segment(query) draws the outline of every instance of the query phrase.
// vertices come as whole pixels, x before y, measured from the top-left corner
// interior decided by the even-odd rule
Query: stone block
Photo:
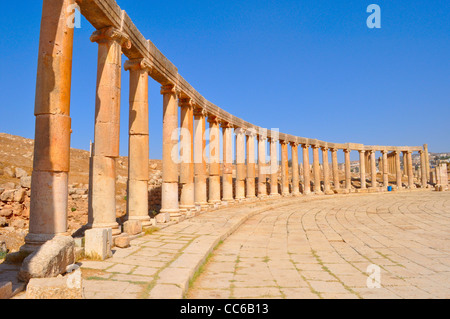
[[[123,232],[128,234],[131,235],[136,235],[141,233],[142,231],[142,224],[140,220],[127,220],[123,225]]]
[[[26,194],[26,190],[22,188],[20,189],[19,189],[14,192],[14,196],[13,201],[15,202],[22,203],[25,199]]]
[[[31,187],[31,176],[25,176],[20,179],[20,186],[24,188],[30,189]]]
[[[9,299],[12,295],[12,283],[10,282],[0,282],[0,300]]]
[[[73,238],[70,236],[56,236],[55,238],[45,243],[37,250],[24,259],[19,274],[19,279],[27,283],[32,278],[48,278],[55,277],[65,272],[68,265],[73,264],[75,259],[75,254],[74,250],[75,246]]]
[[[31,279],[27,286],[26,295],[26,299],[83,299],[83,292],[81,275],[81,271],[79,269],[63,277],[61,276],[57,278],[44,278],[46,279],[35,278]]]
[[[127,235],[123,235],[116,237],[114,240],[114,245],[119,248],[128,248],[130,245],[131,240],[129,236]]]
[[[19,179],[23,177],[24,177],[28,176],[27,172],[21,168],[17,168],[19,167],[15,168],[15,177]]]
[[[4,202],[12,202],[14,200],[14,196],[15,190],[13,189],[8,189],[10,190],[5,190],[1,195],[0,200]]]
[[[85,231],[85,255],[92,259],[104,260],[112,256],[111,248],[112,244],[112,228],[96,228]]]
[[[170,214],[168,213],[162,213],[158,214],[155,218],[157,223],[166,223],[170,222]]]

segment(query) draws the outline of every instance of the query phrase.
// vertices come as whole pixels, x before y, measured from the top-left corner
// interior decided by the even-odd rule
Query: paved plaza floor
[[[418,191],[396,193],[311,196],[242,204],[205,213],[134,240],[131,248],[115,250],[114,257],[105,261],[81,261],[86,298],[238,298],[406,298],[450,298],[450,192]]]

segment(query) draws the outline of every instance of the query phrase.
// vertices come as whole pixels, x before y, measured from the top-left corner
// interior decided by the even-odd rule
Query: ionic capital
[[[220,121],[220,124],[221,128],[226,129],[230,128],[230,129],[235,127],[230,123],[226,121]]]
[[[298,147],[299,143],[297,142],[291,142],[289,143],[291,147]]]
[[[301,144],[302,149],[308,149],[310,145],[308,144]]]
[[[281,140],[279,141],[281,145],[286,145],[289,143],[285,140]]]
[[[209,115],[207,120],[208,122],[209,123],[214,124],[218,124],[220,123],[220,119],[216,116],[212,115]]]
[[[143,58],[141,59],[137,59],[127,60],[124,65],[125,72],[126,71],[135,70],[144,70],[150,73],[151,72],[153,68],[151,64],[147,59]]]
[[[197,117],[206,117],[207,115],[207,111],[204,109],[200,107],[194,107],[193,113],[194,113],[193,115]]]
[[[189,109],[194,107],[194,104],[192,99],[190,98],[180,98],[179,101],[179,107],[182,108],[187,108]]]
[[[113,27],[108,27],[101,29],[97,30],[92,34],[90,38],[91,42],[103,43],[113,41],[117,42],[122,48],[126,49],[130,49],[132,45],[129,36],[123,32]]]
[[[258,135],[258,140],[261,142],[266,142],[268,139],[269,138],[265,135]]]
[[[362,155],[364,155],[366,151],[367,150],[358,150],[358,152]]]
[[[236,129],[235,127],[235,132],[238,136],[239,135],[245,134],[245,129],[238,127]]]
[[[172,94],[178,96],[180,93],[180,91],[175,85],[171,84],[166,84],[168,85],[163,85],[161,88],[161,94],[163,95],[168,94]]]
[[[327,147],[321,147],[321,150],[324,152],[326,152],[330,149]]]

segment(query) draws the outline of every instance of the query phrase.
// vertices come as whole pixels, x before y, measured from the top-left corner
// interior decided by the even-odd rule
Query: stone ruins
[[[359,192],[376,192],[387,191],[390,184],[389,176],[395,179],[395,190],[428,187],[430,170],[427,146],[373,146],[350,143],[341,144],[294,136],[259,127],[234,116],[208,101],[179,74],[177,68],[149,41],[139,31],[125,11],[121,10],[115,0],[77,0],[81,13],[96,29],[90,38],[98,47],[97,94],[95,104],[95,136],[90,160],[89,211],[88,229],[112,229],[112,234],[96,234],[92,238],[118,237],[123,229],[116,219],[116,161],[119,156],[119,136],[122,57],[126,56],[125,70],[130,75],[130,93],[129,152],[127,210],[128,221],[139,221],[142,228],[152,225],[148,204],[149,160],[148,85],[149,77],[161,84],[163,115],[163,140],[161,210],[156,218],[158,222],[183,219],[187,215],[212,208],[246,200],[257,200],[272,197]],[[34,159],[31,186],[31,201],[29,231],[21,251],[31,253],[56,236],[68,235],[67,230],[69,157],[71,129],[70,106],[71,78],[74,29],[67,22],[71,17],[75,0],[44,0],[41,26],[35,110],[36,122]],[[360,152],[360,187],[356,189],[352,184],[350,151]],[[420,153],[420,180],[416,180],[412,157],[413,152]],[[337,155],[342,151],[345,155],[344,181],[342,184]],[[180,127],[186,133],[182,139],[172,138]],[[233,159],[232,134],[236,135],[236,155]],[[206,139],[210,140],[209,153],[205,153]],[[281,145],[281,158],[278,159],[277,144]],[[180,154],[173,155],[179,144],[182,150]],[[309,155],[311,148],[313,156],[311,168]],[[209,137],[204,135],[209,122]],[[408,178],[405,186],[402,178],[405,174]],[[270,154],[270,161],[266,161],[267,150]],[[304,157],[299,158],[299,146]],[[223,147],[223,161],[219,156]],[[292,157],[288,157],[290,146]]]

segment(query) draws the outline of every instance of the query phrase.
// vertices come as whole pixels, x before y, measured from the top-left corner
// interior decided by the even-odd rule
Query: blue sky
[[[206,98],[231,113],[262,127],[278,128],[285,133],[339,143],[351,142],[372,145],[421,145],[428,142],[431,152],[450,152],[449,126],[450,112],[450,6],[449,0],[383,1],[379,0],[315,1],[260,0],[234,1],[163,1],[117,0],[118,4],[128,13],[144,36],[148,38],[178,67],[180,74]],[[34,98],[42,0],[6,1],[0,13],[3,29],[0,44],[0,131],[30,138],[34,137]],[[86,149],[93,138],[97,46],[88,40],[94,28],[83,18],[80,29],[75,29],[71,115],[73,124],[72,147]],[[150,158],[161,158],[162,98],[159,93],[159,85],[151,79],[149,91],[150,113]],[[121,155],[127,155],[128,107],[128,73],[123,71],[122,88]],[[368,29],[366,7],[373,2],[381,7],[381,29]]]

